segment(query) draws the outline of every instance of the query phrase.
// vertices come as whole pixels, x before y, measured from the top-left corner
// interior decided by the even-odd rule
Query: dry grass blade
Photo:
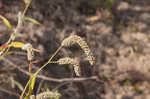
[[[79,76],[81,75],[80,67],[79,66],[79,62],[78,64],[77,60],[69,58],[70,57],[64,57],[66,58],[62,58],[57,61],[59,65],[60,64],[69,64],[73,65],[74,70],[76,75]]]
[[[25,20],[27,20],[35,24],[41,25],[40,24],[37,20],[36,20],[32,18],[28,17],[25,17]]]
[[[76,43],[81,47],[87,56],[87,58],[92,66],[94,63],[95,58],[94,57],[87,44],[80,36],[75,35],[71,35],[71,36],[63,40],[62,44],[61,45],[65,47],[67,47],[71,46]]]

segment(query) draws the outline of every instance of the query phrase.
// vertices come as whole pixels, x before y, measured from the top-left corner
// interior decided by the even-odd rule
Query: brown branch
[[[69,81],[78,82],[88,80],[95,80],[99,78],[96,76],[87,77],[77,78],[61,78],[57,79],[57,78],[48,77],[41,75],[37,75],[37,79],[38,78],[49,81],[58,82],[62,82]],[[12,62],[10,60],[3,57],[2,60],[8,63],[15,68],[16,68],[20,71],[29,76],[33,75],[32,74],[25,70],[21,68]]]
[[[0,87],[0,91],[7,93],[11,95],[13,95],[17,97],[21,96],[17,93],[15,93],[13,92]]]

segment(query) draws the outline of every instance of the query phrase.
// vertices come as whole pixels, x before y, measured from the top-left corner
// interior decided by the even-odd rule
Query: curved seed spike
[[[58,99],[62,96],[61,95],[58,91],[54,92],[50,91],[46,91],[46,92],[41,93],[36,96],[36,99],[45,99],[49,98],[52,99],[50,98]]]
[[[71,46],[76,43],[79,45],[87,56],[87,58],[91,65],[93,65],[95,60],[95,59],[87,44],[80,36],[74,35],[69,36],[68,38],[64,39],[61,45],[62,46],[67,47]]]
[[[62,58],[57,61],[57,63],[62,65],[65,64],[69,64],[73,65],[74,70],[76,75],[79,76],[81,75],[80,67],[78,62],[77,61],[77,60],[69,58],[70,57],[64,57],[66,58]]]

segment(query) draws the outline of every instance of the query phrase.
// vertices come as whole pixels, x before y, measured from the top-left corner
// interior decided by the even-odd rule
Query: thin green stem
[[[22,93],[21,94],[20,98],[18,99],[23,99],[23,96],[30,82],[30,79],[32,78],[30,78],[25,87]]]
[[[56,55],[60,50],[62,47],[61,45],[50,58],[43,66],[40,66],[42,67],[38,69],[32,76],[28,81],[22,93],[21,94],[20,98],[18,99],[23,99],[23,96],[30,82],[35,75],[36,77],[38,73],[46,66],[50,63],[51,63],[51,61]]]
[[[60,50],[62,47],[63,46],[60,46],[51,57],[41,68],[40,67],[36,73],[40,72],[43,68],[51,62],[51,61],[56,55]]]
[[[23,12],[22,17],[24,18],[25,15],[32,1],[33,0],[30,0],[26,5],[26,6]]]
[[[56,61],[51,61],[50,63],[55,64],[59,63]]]

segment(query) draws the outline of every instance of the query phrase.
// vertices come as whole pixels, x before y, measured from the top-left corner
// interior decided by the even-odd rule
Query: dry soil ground
[[[113,11],[114,16],[106,9],[101,6],[95,5],[93,2],[84,0],[33,0],[33,3],[28,11],[27,15],[39,21],[43,26],[39,26],[29,22],[25,25],[23,30],[17,39],[19,41],[32,43],[35,48],[40,49],[41,53],[36,55],[35,59],[39,60],[39,62],[35,64],[34,69],[35,70],[45,62],[47,61],[50,56],[60,45],[62,40],[66,37],[72,34],[76,34],[84,38],[87,42],[90,48],[94,54],[96,61],[92,69],[89,63],[84,57],[83,53],[80,48],[77,47],[69,49],[63,49],[60,53],[55,59],[66,56],[74,57],[78,57],[82,68],[82,77],[98,76],[100,80],[90,80],[78,82],[71,82],[66,84],[59,88],[62,95],[62,99],[150,99],[150,43],[150,28],[149,30],[150,22],[150,0],[118,0]],[[21,68],[27,70],[28,64],[26,57],[23,53],[19,53],[22,55],[9,55],[5,57],[5,60],[1,60],[0,65],[1,86],[0,87],[0,99],[16,99],[21,92],[18,88],[12,88],[8,81],[12,75],[15,80],[19,82],[24,86],[26,83],[29,77],[11,65],[15,65]],[[3,8],[0,9],[0,14],[4,16],[9,19],[11,23],[15,26],[17,22],[17,13],[23,10],[24,6],[23,0],[3,0]],[[46,67],[41,74],[49,77],[58,78],[68,78],[73,76],[70,69],[53,64]],[[34,94],[38,92],[37,90],[40,84],[42,84],[41,92],[47,88],[53,89],[63,83],[61,83],[50,81],[46,81],[38,78],[36,88]],[[0,26],[0,44],[2,44],[8,40],[10,34],[8,30],[1,21]],[[98,11],[101,15],[98,20],[94,21],[88,21],[89,18],[96,16]],[[5,76],[3,72],[5,72]]]

